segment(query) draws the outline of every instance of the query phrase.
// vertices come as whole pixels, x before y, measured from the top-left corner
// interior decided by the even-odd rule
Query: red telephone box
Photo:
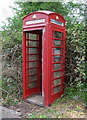
[[[23,74],[23,99],[26,99],[26,101],[33,102],[41,105],[46,106],[50,104],[62,94],[63,94],[64,90],[64,81],[65,61],[65,21],[63,17],[59,14],[54,12],[48,11],[36,11],[38,12],[34,12],[27,15],[23,18],[23,27],[22,38],[23,38],[22,42],[23,70],[22,68]]]

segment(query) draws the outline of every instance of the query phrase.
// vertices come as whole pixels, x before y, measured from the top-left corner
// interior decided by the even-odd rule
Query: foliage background
[[[86,71],[86,67],[85,67],[87,64],[85,61],[86,59],[85,55],[86,51],[85,52],[86,38],[86,31],[87,27],[85,23],[87,17],[86,16],[86,5],[85,3],[81,4],[80,3],[76,4],[72,2],[64,3],[64,1],[62,2],[16,2],[14,3],[18,6],[15,8],[10,8],[12,9],[16,12],[15,13],[14,17],[6,19],[8,20],[8,25],[4,24],[2,28],[3,29],[2,33],[3,49],[3,75],[2,79],[3,79],[2,85],[3,97],[3,105],[8,105],[13,104],[13,105],[17,103],[22,97],[22,70],[21,72],[22,65],[21,67],[22,61],[22,52],[21,43],[22,35],[21,37],[22,27],[22,18],[26,15],[32,12],[40,10],[47,10],[56,12],[62,15],[65,19],[67,21],[66,26],[66,31],[67,35],[66,40],[66,59],[65,84],[65,95],[69,97],[67,98],[73,99],[73,98],[77,99],[81,99],[85,102],[87,102],[86,99],[87,95],[86,97],[87,88],[85,83],[86,81],[86,76],[87,72]]]

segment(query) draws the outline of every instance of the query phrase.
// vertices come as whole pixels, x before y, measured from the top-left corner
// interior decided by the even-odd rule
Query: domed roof
[[[55,12],[44,10],[39,10],[41,11],[36,11],[28,14],[22,18],[22,20],[26,18],[27,16],[38,13],[47,14],[47,15],[54,14],[58,15],[64,19],[61,15]]]
[[[47,14],[55,13],[55,12],[44,10],[39,10],[41,11],[37,11],[35,12],[39,12]]]

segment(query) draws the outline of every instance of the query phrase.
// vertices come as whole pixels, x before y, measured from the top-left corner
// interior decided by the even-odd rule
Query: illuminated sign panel
[[[50,20],[51,22],[52,23],[62,26],[64,25],[64,23],[57,21],[53,19]]]
[[[26,25],[31,24],[40,23],[45,22],[45,19],[36,19],[38,20],[34,20],[26,21]]]

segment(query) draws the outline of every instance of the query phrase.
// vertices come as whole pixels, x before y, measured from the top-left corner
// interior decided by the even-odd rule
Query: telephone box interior
[[[23,18],[22,38],[22,62],[23,60],[22,67],[23,87],[23,99],[24,99],[28,102],[36,104],[43,106],[47,106],[49,105],[62,94],[63,94],[64,90],[64,81],[65,61],[65,21],[63,17],[59,14],[54,12],[48,11],[36,11],[38,12],[34,12],[27,15]]]

